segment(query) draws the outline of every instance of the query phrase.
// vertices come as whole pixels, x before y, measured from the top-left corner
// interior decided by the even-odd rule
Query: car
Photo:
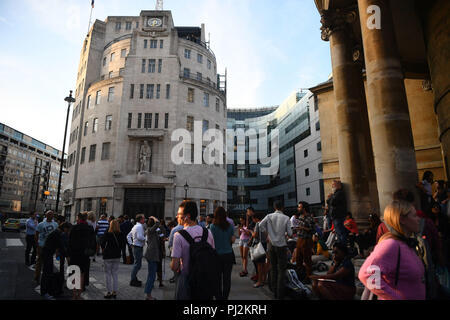
[[[21,220],[17,219],[8,218],[2,226],[2,231],[11,230],[15,231],[20,232],[20,221]]]
[[[22,218],[21,220],[20,218],[20,229],[25,229],[26,227],[27,220],[26,218]]]

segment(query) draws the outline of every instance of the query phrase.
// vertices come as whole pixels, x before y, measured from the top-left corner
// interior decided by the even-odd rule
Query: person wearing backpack
[[[89,261],[90,257],[94,256],[96,252],[96,247],[97,245],[95,232],[87,222],[87,213],[83,212],[78,215],[78,224],[73,227],[69,235],[68,255],[69,259],[69,265],[76,265],[80,268],[81,274],[80,285],[81,283],[81,290],[74,289],[73,294],[73,300],[82,300],[81,293],[85,288],[85,276],[87,273],[90,265]]]
[[[106,299],[116,299],[117,295],[118,287],[118,273],[121,255],[121,250],[125,245],[126,240],[124,235],[120,231],[120,225],[118,220],[115,219],[111,221],[108,231],[104,233],[104,234],[100,240],[100,245],[102,249],[104,266],[105,277],[106,281],[107,293],[104,297]]]
[[[178,214],[185,229],[175,232],[172,252],[171,269],[178,274],[176,283],[175,296],[175,300],[211,300],[218,292],[218,278],[220,267],[213,236],[210,231],[197,225],[198,208],[195,202],[191,201],[184,201],[179,205]]]

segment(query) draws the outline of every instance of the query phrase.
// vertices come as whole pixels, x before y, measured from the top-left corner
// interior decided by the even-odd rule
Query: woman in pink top
[[[252,233],[247,227],[246,219],[243,217],[240,218],[240,223],[238,227],[239,235],[240,239],[239,243],[240,251],[243,267],[243,271],[240,272],[240,276],[243,277],[248,275],[247,267],[248,261],[249,245],[249,241],[251,237]]]
[[[373,294],[377,295],[379,300],[425,300],[426,293],[425,286],[424,266],[421,260],[416,253],[414,240],[409,237],[414,233],[419,232],[420,226],[420,218],[416,215],[416,211],[410,203],[404,201],[396,200],[386,207],[384,213],[384,220],[386,225],[390,231],[382,236],[370,256],[366,259],[359,272],[358,276],[360,280]]]

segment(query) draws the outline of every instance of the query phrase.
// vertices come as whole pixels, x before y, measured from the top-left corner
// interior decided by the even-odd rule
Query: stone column
[[[371,196],[369,184],[375,185],[375,176],[371,140],[362,74],[362,53],[357,43],[352,35],[351,24],[357,20],[357,15],[355,11],[341,10],[323,12],[322,19],[322,39],[330,42],[335,102],[335,109],[337,117],[338,147],[340,178],[344,186],[347,198],[348,208],[357,223],[362,226],[368,226],[368,214],[374,210],[378,211],[378,198]]]
[[[405,188],[415,193],[418,200],[415,184],[418,180],[417,166],[411,125],[404,83],[404,77],[397,47],[389,1],[385,0],[358,0],[359,11],[367,78],[367,98],[377,182],[381,213],[383,214],[385,206],[392,200],[393,192],[401,188]],[[381,29],[369,29],[367,23],[372,14],[367,13],[368,7],[375,4],[380,9]]]
[[[450,96],[449,92],[450,86],[450,58],[448,52],[450,45],[450,35],[448,30],[450,29],[450,20],[447,15],[450,11],[450,1],[446,0],[440,0],[425,4],[429,7],[425,12],[424,17],[424,32],[431,78],[435,104],[435,112],[437,116],[439,127],[439,138],[441,142],[442,149],[447,178],[450,179]]]

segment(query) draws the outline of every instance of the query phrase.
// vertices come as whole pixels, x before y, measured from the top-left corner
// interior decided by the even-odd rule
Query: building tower
[[[154,10],[141,12],[137,17],[121,16],[108,17],[104,22],[96,20],[84,42],[79,65],[76,94],[77,104],[74,108],[71,125],[72,140],[69,147],[68,174],[64,188],[65,192],[64,203],[66,214],[70,213],[73,220],[79,211],[92,211],[116,216],[126,214],[133,218],[137,213],[170,218],[175,217],[178,205],[185,197],[184,184],[188,183],[187,198],[197,202],[202,214],[211,214],[216,206],[226,206],[226,165],[187,164],[175,165],[171,160],[172,149],[178,142],[171,142],[172,132],[178,128],[188,129],[193,139],[194,121],[201,121],[204,130],[210,128],[226,130],[226,102],[225,87],[218,83],[217,65],[214,53],[206,46],[204,27],[175,27],[170,11]],[[190,158],[191,152],[185,150],[183,157]],[[185,144],[188,150],[192,149],[192,144]]]

